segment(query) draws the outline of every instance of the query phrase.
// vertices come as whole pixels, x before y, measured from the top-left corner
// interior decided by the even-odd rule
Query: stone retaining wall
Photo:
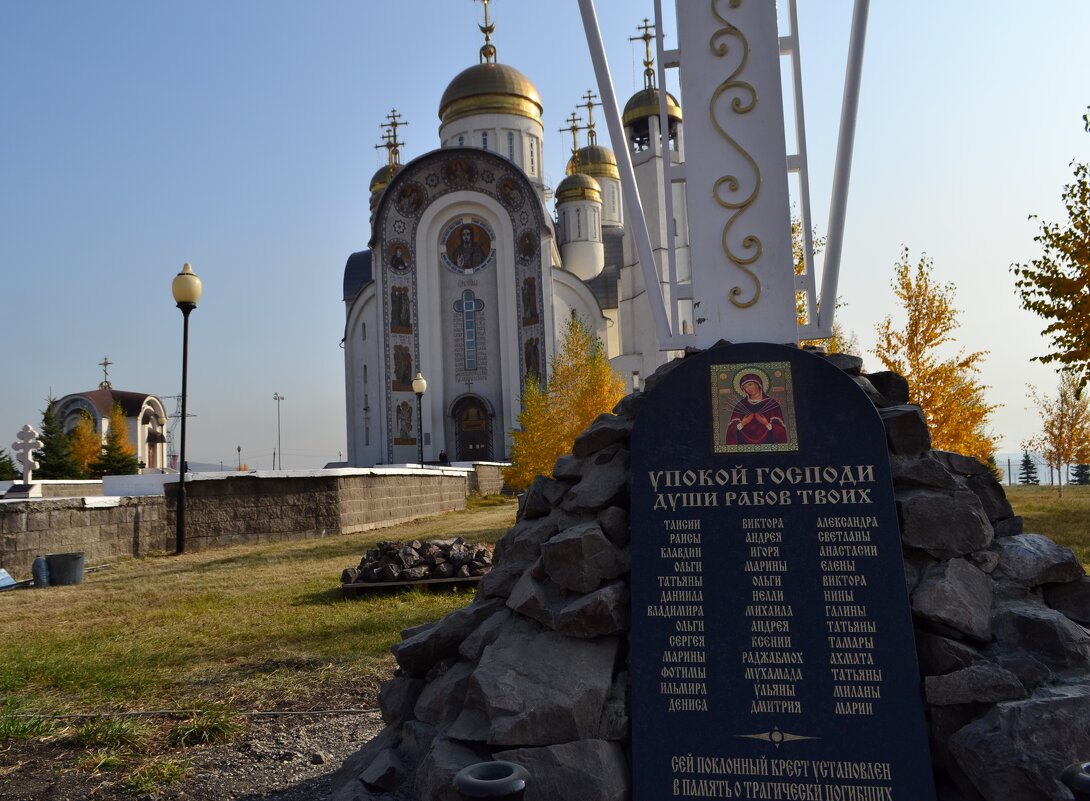
[[[494,463],[474,463],[472,472],[467,476],[469,483],[469,491],[484,496],[502,493],[504,485],[502,470],[503,465]]]
[[[17,579],[29,578],[33,560],[39,554],[83,551],[87,565],[107,563],[117,558],[167,550],[173,546],[173,531],[165,525],[163,498],[68,498],[2,502],[0,506],[0,565]]]
[[[464,472],[454,471],[327,470],[293,474],[199,474],[187,483],[187,551],[241,544],[293,540],[353,533],[465,508],[468,482]],[[117,558],[175,549],[177,481],[166,485],[166,496],[38,499],[0,502],[0,565],[18,580],[29,578],[32,563],[37,554],[83,551],[87,565],[100,564]]]

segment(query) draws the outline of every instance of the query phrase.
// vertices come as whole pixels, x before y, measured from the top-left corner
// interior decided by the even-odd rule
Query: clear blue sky
[[[5,447],[24,422],[38,424],[45,397],[94,388],[102,376],[96,363],[108,354],[115,388],[171,395],[180,391],[181,317],[170,297],[170,280],[186,260],[204,280],[205,295],[191,319],[189,453],[193,461],[233,463],[239,444],[249,465],[269,468],[276,441],[276,391],[282,394],[284,466],[319,467],[345,448],[341,281],[345,259],[368,242],[368,182],[385,157],[375,149],[381,119],[395,105],[407,119],[405,160],[437,147],[438,101],[449,79],[478,60],[480,4],[464,0],[422,0],[412,3],[347,0],[150,3],[139,0],[0,3],[0,263],[5,341],[0,440]],[[1043,351],[1040,321],[1019,309],[1008,266],[1036,255],[1030,212],[1057,219],[1071,159],[1090,160],[1090,141],[1079,120],[1087,105],[1085,43],[1090,7],[1084,0],[1023,4],[960,0],[875,1],[872,6],[841,280],[842,320],[869,350],[876,321],[896,310],[888,283],[902,246],[934,258],[937,277],[957,283],[965,348],[991,350],[982,375],[1001,405],[993,426],[1007,452],[1038,428],[1024,385],[1055,386],[1054,372],[1029,360]],[[561,179],[567,151],[563,120],[594,81],[575,0],[549,4],[493,0],[499,58],[531,77],[545,101],[546,159],[553,185]],[[849,0],[799,0],[815,223],[824,231],[851,6]],[[627,42],[652,2],[598,0],[620,103],[641,85],[640,46]]]

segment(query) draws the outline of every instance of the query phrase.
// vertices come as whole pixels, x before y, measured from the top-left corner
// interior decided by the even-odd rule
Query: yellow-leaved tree
[[[1059,496],[1063,496],[1063,469],[1073,463],[1082,463],[1090,461],[1090,396],[1081,392],[1080,377],[1068,371],[1061,375],[1056,395],[1051,397],[1040,394],[1034,387],[1030,386],[1030,393],[1038,409],[1042,425],[1042,431],[1023,445],[1026,450],[1035,450],[1043,456],[1050,469],[1056,471]]]
[[[139,464],[135,454],[135,449],[129,440],[126,415],[120,404],[115,403],[109,417],[109,425],[100,458],[91,467],[92,475],[99,477],[107,475],[130,475],[139,473]]]
[[[819,345],[824,347],[828,353],[858,354],[860,350],[858,339],[854,333],[848,332],[840,322],[834,318],[831,338],[818,340],[804,340],[801,345]],[[791,218],[791,234],[794,269],[796,275],[804,275],[806,271],[802,221],[798,218]],[[800,326],[809,322],[805,292],[797,291],[796,296],[796,307],[797,321]],[[815,259],[823,251],[827,241],[826,237],[818,237],[815,229],[812,237],[813,255]],[[843,303],[838,297],[836,307],[840,309]]]
[[[519,428],[512,431],[512,464],[504,470],[504,478],[509,487],[525,490],[537,475],[550,475],[557,457],[569,452],[576,437],[600,414],[610,411],[625,393],[624,380],[612,370],[601,342],[584,322],[573,314],[568,323],[560,349],[550,362],[547,385],[543,389],[536,376],[529,377],[523,389]]]
[[[81,410],[79,420],[68,436],[72,455],[82,476],[87,477],[91,475],[91,466],[97,462],[101,456],[103,444],[101,435],[96,431],[92,417],[86,410]]]
[[[980,382],[979,365],[988,352],[982,351],[967,353],[962,349],[947,358],[942,355],[943,348],[955,342],[954,334],[959,326],[954,283],[938,283],[932,275],[933,262],[923,255],[914,267],[906,247],[895,269],[892,287],[907,316],[902,328],[895,328],[889,315],[877,327],[878,342],[874,352],[886,368],[904,377],[909,383],[910,401],[922,407],[931,432],[933,447],[972,456],[987,464],[994,456],[995,440],[988,428],[990,414],[997,407],[986,400],[987,386]]]

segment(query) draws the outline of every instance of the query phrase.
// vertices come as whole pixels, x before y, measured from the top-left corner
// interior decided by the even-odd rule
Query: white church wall
[[[379,434],[379,421],[384,419],[385,394],[381,390],[384,380],[384,365],[380,354],[381,332],[379,325],[375,283],[365,287],[349,307],[345,343],[346,388],[346,412],[348,420],[348,463],[354,466],[369,466],[383,461],[382,447],[383,439]]]

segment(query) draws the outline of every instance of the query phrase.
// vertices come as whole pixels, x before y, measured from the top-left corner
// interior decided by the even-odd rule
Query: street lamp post
[[[180,452],[179,479],[176,516],[176,553],[181,554],[185,552],[186,470],[187,384],[188,339],[189,315],[196,308],[202,293],[202,283],[188,262],[172,281],[172,293],[177,306],[183,314],[183,336]]]
[[[282,470],[282,458],[281,429],[280,402],[286,398],[275,391],[273,398],[277,405],[277,430],[278,434],[277,439],[278,443],[276,453],[279,453],[280,467]],[[274,452],[274,460],[273,469],[276,470],[276,456]]]
[[[422,468],[424,463],[423,456],[423,438],[422,403],[422,397],[427,388],[427,382],[419,371],[412,381],[412,387],[413,391],[416,395],[417,401],[418,439],[419,461]]]
[[[241,445],[237,445],[238,461],[238,471],[241,471]]]

